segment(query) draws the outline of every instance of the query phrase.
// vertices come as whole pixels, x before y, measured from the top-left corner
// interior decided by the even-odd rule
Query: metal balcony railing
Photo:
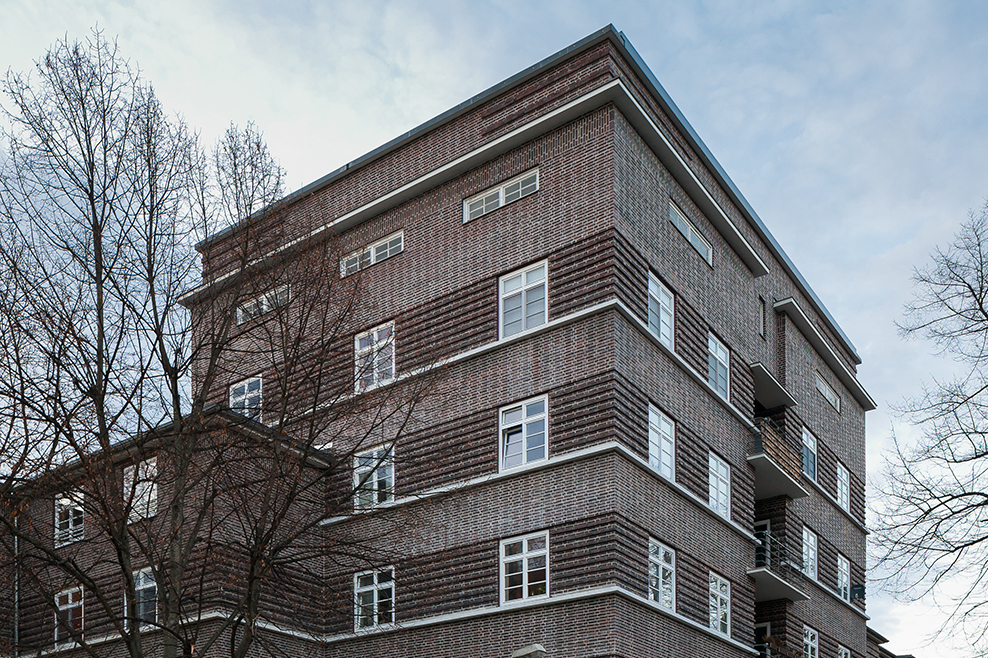
[[[755,535],[758,542],[755,549],[755,569],[750,572],[756,579],[756,601],[784,598],[791,600],[804,600],[808,598],[803,592],[804,584],[804,575],[802,571],[802,553],[792,549],[768,530],[756,530]],[[759,574],[764,575],[768,571],[767,577],[760,578]]]

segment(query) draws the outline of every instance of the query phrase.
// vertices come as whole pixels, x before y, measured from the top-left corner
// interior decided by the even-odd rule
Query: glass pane
[[[522,419],[522,407],[516,407],[502,412],[502,424],[512,424],[520,422]]]
[[[546,538],[543,534],[543,536],[535,537],[527,540],[528,550],[529,552],[545,549],[546,545]]]
[[[545,278],[545,265],[543,265],[538,268],[525,273],[525,279],[526,285],[532,284],[542,280]]]
[[[503,280],[502,285],[502,291],[505,293],[509,293],[520,288],[522,284],[522,277],[520,274]]]
[[[527,416],[532,416],[540,414],[544,412],[545,402],[544,400],[538,400],[540,401],[533,402],[526,405],[525,410]]]
[[[374,585],[374,574],[366,574],[358,577],[358,587],[369,587]],[[366,596],[365,594],[361,596]]]
[[[514,555],[522,552],[522,544],[521,540],[516,542],[512,542],[504,545],[504,555],[507,556]],[[515,562],[513,563],[506,563],[506,567],[511,564],[518,564],[518,570],[520,570],[520,562]]]

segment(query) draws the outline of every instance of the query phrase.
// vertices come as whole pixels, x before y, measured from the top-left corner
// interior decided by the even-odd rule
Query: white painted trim
[[[810,583],[823,592],[827,594],[836,601],[856,614],[865,620],[870,620],[871,617],[849,602],[844,600],[834,591],[828,586],[818,580],[810,578],[806,578],[806,582]]]
[[[863,524],[846,510],[816,481],[804,475],[804,479],[808,481],[823,497],[831,503],[833,507],[856,526],[861,531],[867,536],[870,532],[864,524]]]

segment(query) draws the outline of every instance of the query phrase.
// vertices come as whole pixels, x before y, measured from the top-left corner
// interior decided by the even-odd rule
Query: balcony
[[[786,431],[771,418],[755,418],[757,431],[753,436],[747,459],[755,471],[755,485],[754,496],[756,500],[784,495],[794,499],[805,497],[809,494],[799,483],[801,471],[801,446],[786,438]]]
[[[755,559],[755,568],[746,571],[755,581],[755,602],[759,602],[783,599],[794,601],[807,601],[810,597],[800,589],[803,583],[803,575],[800,567],[801,555],[794,555],[795,559],[790,559],[790,552],[787,546],[776,538],[768,530],[756,531],[756,536],[759,542],[756,546]]]

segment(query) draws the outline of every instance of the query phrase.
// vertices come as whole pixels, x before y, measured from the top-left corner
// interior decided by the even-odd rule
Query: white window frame
[[[803,628],[803,658],[819,658],[819,636],[817,631],[811,627],[804,625]]]
[[[543,395],[500,408],[499,413],[499,470],[504,471],[532,463],[548,459],[549,434],[548,419],[548,395]],[[508,455],[508,450],[518,444],[518,440],[509,442],[509,437],[514,438],[520,428],[520,453],[514,452]],[[530,445],[530,441],[537,440],[541,434],[541,440]],[[516,463],[515,456],[521,459]],[[541,456],[538,454],[541,447]]]
[[[699,231],[695,225],[679,207],[674,202],[670,201],[670,221],[676,228],[687,240],[687,241],[708,264],[712,266],[712,248],[711,244]]]
[[[151,567],[133,571],[133,576],[135,584],[136,605],[136,609],[138,628],[142,627],[145,623],[153,625],[157,624],[158,592],[157,584]],[[148,590],[153,590],[153,604],[150,609],[152,614],[149,618],[141,615],[141,606],[147,602],[141,594]],[[124,603],[125,625],[129,630],[132,626],[133,620],[127,617],[127,595],[125,591],[124,596]]]
[[[709,589],[709,628],[717,633],[730,637],[731,630],[731,585],[730,581],[710,570],[708,579]]]
[[[62,646],[76,641],[74,637],[83,636],[85,629],[85,601],[84,592],[81,585],[63,590],[57,593],[55,599],[56,610],[55,614],[54,641],[56,645]],[[77,633],[74,628],[70,630],[66,629],[61,622],[60,616],[67,615],[68,611],[79,608],[79,629]],[[64,596],[69,598],[64,605],[60,600]],[[79,596],[77,600],[73,600],[75,596]],[[73,621],[69,615],[69,622]]]
[[[709,507],[722,517],[731,519],[731,472],[730,465],[713,452],[708,452]]]
[[[229,403],[230,409],[248,418],[261,422],[263,410],[263,379],[260,375],[244,379],[229,386]],[[251,391],[251,385],[257,384],[256,392]],[[243,392],[236,392],[242,388]]]
[[[358,633],[375,629],[391,627],[395,626],[396,600],[395,571],[393,565],[388,567],[360,572],[354,575],[354,631]],[[371,607],[370,623],[365,625],[360,624],[366,618],[364,612],[365,607]],[[361,594],[370,594],[372,600],[368,605],[361,602]],[[390,608],[386,613],[382,611],[382,601],[390,602]],[[361,585],[361,578],[372,577],[372,584]],[[382,620],[386,615],[391,618]],[[386,591],[389,596],[382,596]]]
[[[804,524],[802,531],[802,549],[803,573],[814,580],[818,580],[819,568],[819,544],[818,535]]]
[[[354,510],[369,510],[394,500],[395,474],[395,457],[393,444],[378,446],[356,454],[354,458],[353,484],[354,488]],[[366,491],[371,493],[372,500],[368,501],[363,500],[361,494]]]
[[[663,344],[671,350],[674,349],[674,340],[675,298],[671,291],[651,272],[649,272],[648,291],[648,327],[651,333]]]
[[[524,601],[528,599],[548,597],[550,593],[549,586],[549,534],[547,530],[502,540],[499,545],[499,583],[500,605],[505,605],[515,601]],[[507,589],[516,589],[518,585],[507,588],[508,565],[521,561],[521,596],[509,599],[507,595]],[[532,584],[529,574],[544,571],[544,591],[536,594],[530,594],[529,589]],[[506,554],[506,549],[518,543],[522,544],[522,551],[517,553]],[[530,548],[530,540],[542,540],[542,548]],[[512,576],[518,572],[512,571]]]
[[[525,172],[499,185],[487,189],[464,200],[463,205],[463,220],[464,224],[479,218],[499,208],[531,195],[538,191],[540,184],[539,170],[537,168]],[[528,180],[534,176],[534,181]]]
[[[519,334],[538,326],[545,324],[548,320],[548,261],[544,260],[500,277],[498,287],[499,308],[498,317],[499,340]],[[510,323],[521,322],[521,328],[508,334],[505,330],[506,326],[505,307],[506,301],[520,295],[521,303],[519,309],[521,313],[521,318]],[[541,321],[532,320],[530,324],[528,319],[538,314],[528,315],[529,295],[540,288],[542,293]],[[533,274],[541,269],[541,278],[528,283],[529,274]],[[506,289],[513,280],[520,277],[521,281],[520,286]]]
[[[819,470],[819,454],[818,449],[819,443],[817,438],[809,429],[804,426],[801,433],[801,469],[804,475],[814,481],[817,481]]]
[[[674,612],[676,608],[676,558],[674,549],[650,537],[649,541],[648,564],[648,591],[649,599],[655,602],[661,607]]]
[[[836,495],[839,506],[846,511],[850,513],[850,479],[849,470],[842,464],[838,462],[837,467],[837,482]]]
[[[724,399],[729,401],[730,397],[730,352],[726,345],[712,333],[708,333],[708,384]],[[723,377],[723,387],[721,387],[721,377]]]
[[[290,299],[289,287],[286,285],[255,297],[240,304],[237,309],[237,324],[242,325],[288,303]]]
[[[648,457],[650,466],[661,475],[671,481],[675,481],[675,423],[650,402],[649,406]]]
[[[840,598],[846,602],[850,603],[850,588],[851,572],[849,559],[838,552],[837,559],[837,593]]]
[[[395,321],[390,321],[356,335],[354,339],[354,386],[357,393],[371,390],[390,383],[395,380],[396,355],[395,342]],[[369,339],[364,347],[360,345],[365,339]]]
[[[54,543],[56,548],[82,540],[85,536],[85,514],[83,504],[83,492],[79,490],[73,490],[55,498],[54,511]],[[68,512],[63,520],[62,512]]]
[[[833,408],[839,413],[841,409],[841,400],[838,394],[822,376],[819,372],[815,372],[816,384],[816,388]]]
[[[837,658],[852,658],[850,649],[842,645],[838,645]]]
[[[340,276],[345,277],[404,252],[404,238],[403,229],[382,238],[364,247],[340,258]]]
[[[132,523],[144,519],[151,518],[157,514],[158,499],[157,492],[157,477],[158,471],[155,457],[151,457],[137,463],[124,467],[124,485],[123,490],[125,498],[129,501],[129,511],[128,522]]]

